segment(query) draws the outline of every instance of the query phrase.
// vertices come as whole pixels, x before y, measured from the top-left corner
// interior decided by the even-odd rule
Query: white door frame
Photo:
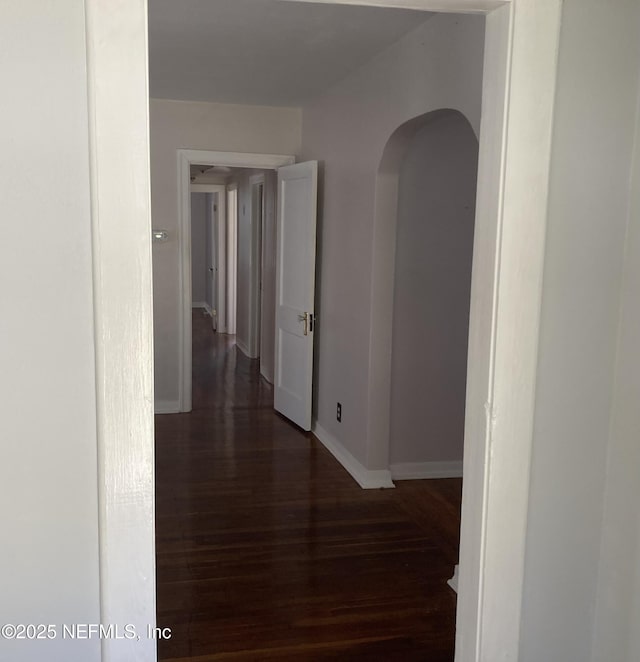
[[[471,309],[462,527],[456,653],[457,662],[514,661],[518,660],[540,307],[561,0],[313,0],[324,2],[487,14],[479,175]],[[154,622],[153,427],[151,289],[146,0],[132,0],[112,6],[98,0],[85,0],[88,65],[97,384],[101,613],[103,623]],[[125,659],[155,661],[155,642],[103,641],[103,662]],[[215,154],[208,163],[257,167],[247,154],[241,164]],[[184,151],[181,162],[187,192],[190,150]],[[187,389],[182,389],[183,407],[190,402],[190,373]],[[181,352],[185,350],[191,339],[183,334]],[[207,163],[197,151],[193,162]],[[183,286],[190,282],[182,264]],[[183,194],[179,213],[185,218]]]
[[[224,309],[226,281],[226,253],[225,249],[226,241],[226,186],[222,184],[190,184],[190,193],[208,193],[218,195],[215,202],[216,210],[216,216],[215,233],[212,225],[211,231],[212,253],[216,252],[216,291],[215,296],[216,300],[213,315],[215,317],[214,324],[216,331],[224,332],[226,324]],[[222,224],[220,218],[224,219]]]
[[[225,196],[226,200],[225,233],[225,290],[224,295],[225,299],[224,326],[223,332],[232,335],[236,335],[237,313],[237,261],[238,233],[238,188],[237,183],[233,182],[226,186]]]
[[[146,0],[135,0],[124,3],[106,3],[101,0],[85,0],[89,131],[89,161],[91,177],[91,218],[93,253],[94,336],[96,359],[96,423],[98,451],[98,510],[100,581],[100,619],[103,624],[133,624],[141,640],[104,639],[101,643],[102,662],[132,661],[155,662],[157,643],[143,636],[148,624],[155,625],[154,420],[153,364],[153,327],[149,134],[148,56]]]
[[[179,319],[179,412],[189,412],[192,408],[192,323],[191,316],[192,298],[191,265],[190,170],[192,164],[215,166],[222,166],[264,169],[273,169],[296,162],[295,157],[290,155],[259,154],[247,153],[222,152],[206,150],[180,149],[177,151],[178,169],[178,226],[179,258],[179,286],[180,296]]]
[[[248,350],[251,358],[260,358],[262,295],[261,285],[262,279],[262,239],[263,235],[265,207],[264,203],[265,189],[265,177],[263,172],[250,177],[249,181],[251,212],[251,243],[250,266],[250,290],[249,299],[250,303],[249,318]],[[258,223],[255,201],[257,189],[262,184],[262,206],[260,218]]]

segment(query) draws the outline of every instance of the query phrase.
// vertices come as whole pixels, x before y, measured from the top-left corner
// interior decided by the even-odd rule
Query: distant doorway
[[[179,231],[178,237],[180,246],[179,287],[181,299],[179,326],[180,346],[179,369],[179,412],[187,412],[192,410],[192,307],[193,302],[192,287],[191,220],[191,166],[195,165],[272,170],[295,163],[295,157],[287,155],[278,155],[222,152],[181,149],[177,151],[178,167]],[[225,328],[227,333],[237,331],[238,319],[238,309],[234,307],[240,284],[232,282],[226,282],[225,296],[229,304],[224,327],[222,327],[222,318],[218,320],[218,329]],[[226,202],[228,213],[237,217],[242,212],[238,204],[238,195],[232,187],[227,192]],[[231,228],[226,237],[225,252],[233,258],[237,253],[238,230]],[[251,280],[259,281],[254,262],[251,266]]]

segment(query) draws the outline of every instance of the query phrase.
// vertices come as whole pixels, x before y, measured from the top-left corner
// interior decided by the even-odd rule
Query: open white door
[[[311,430],[314,318],[317,189],[317,162],[313,161],[283,167],[278,170],[278,204],[276,282],[276,334],[275,351],[274,406],[276,410],[305,430]]]

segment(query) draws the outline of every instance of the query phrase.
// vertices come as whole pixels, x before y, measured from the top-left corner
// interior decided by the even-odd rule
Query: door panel
[[[274,403],[275,409],[305,430],[311,430],[313,358],[316,231],[317,193],[317,162],[313,161],[280,168],[278,172],[278,206],[276,284],[276,329]]]

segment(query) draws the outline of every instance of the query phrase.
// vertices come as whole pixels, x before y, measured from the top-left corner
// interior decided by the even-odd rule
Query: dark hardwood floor
[[[156,416],[156,497],[158,626],[172,628],[172,639],[158,643],[160,660],[209,662],[214,661],[410,661],[447,662],[454,659],[455,595],[446,583],[457,560],[461,480],[404,481],[394,490],[362,490],[317,440],[306,436],[272,411],[272,387],[259,377],[258,362],[246,359],[227,337],[211,333],[209,317],[194,311],[194,411],[189,414]]]

